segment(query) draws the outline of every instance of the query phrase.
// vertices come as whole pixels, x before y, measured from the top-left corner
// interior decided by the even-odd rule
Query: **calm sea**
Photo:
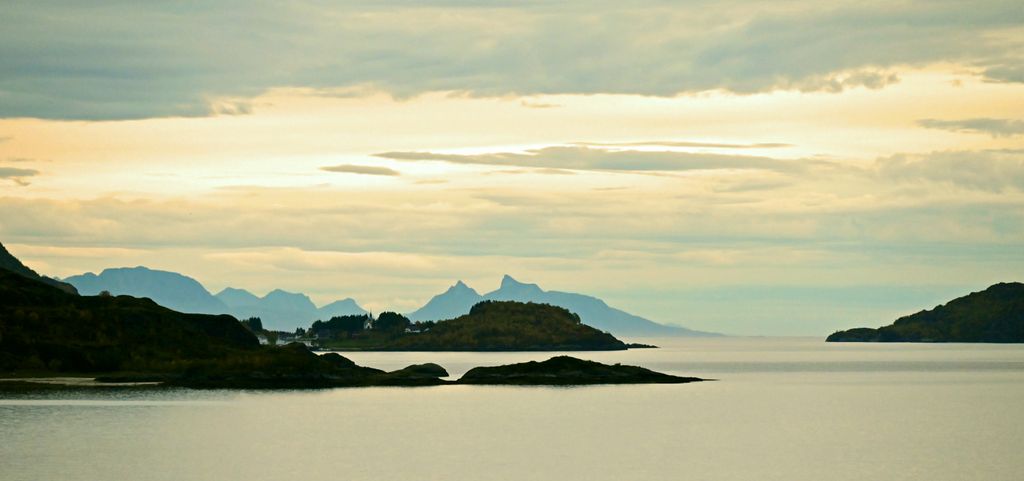
[[[657,339],[662,349],[573,355],[606,362],[635,364],[674,374],[716,378],[717,382],[671,385],[547,388],[444,386],[440,387],[340,389],[308,392],[75,390],[0,396],[0,480],[346,480],[958,480],[1024,480],[1024,346],[992,345],[827,344],[818,339]],[[471,367],[546,358],[551,353],[347,353],[359,364],[388,369],[426,361],[439,362],[456,377]]]

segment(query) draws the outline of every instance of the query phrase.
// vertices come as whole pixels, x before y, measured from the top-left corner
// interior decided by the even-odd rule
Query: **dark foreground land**
[[[931,310],[925,310],[896,320],[893,324],[878,328],[856,328],[834,333],[826,339],[830,342],[953,342],[976,343],[1024,343],[1024,283],[999,283],[979,292],[955,299]]]
[[[420,386],[448,384],[446,370],[435,364],[414,365],[391,373],[359,365],[336,353],[317,355],[299,343],[280,347],[260,346],[255,336],[233,317],[225,315],[184,314],[159,306],[150,300],[123,296],[80,296],[21,273],[0,268],[0,378],[63,377],[93,377],[105,382],[120,383],[150,382],[162,385],[201,388],[312,388],[378,386]],[[637,367],[603,364],[561,356],[545,362],[475,369],[454,383],[469,384],[548,384],[553,385],[652,383],[678,383],[698,380],[661,374]],[[582,345],[597,346],[622,344],[609,335],[578,330],[578,318],[567,318],[563,312],[551,310],[549,314],[563,318],[551,328],[543,323],[532,326],[544,337],[583,332]],[[528,314],[524,309],[549,310],[550,306],[497,303],[482,307],[475,315],[499,320],[494,325]],[[422,339],[433,341],[467,332],[457,323],[450,329]],[[24,382],[0,382],[0,387],[24,388]],[[511,332],[497,329],[498,338]]]

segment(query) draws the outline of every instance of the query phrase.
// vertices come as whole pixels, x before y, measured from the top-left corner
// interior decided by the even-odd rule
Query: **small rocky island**
[[[834,333],[827,338],[827,342],[952,342],[975,343],[1024,343],[1024,283],[997,283],[982,291],[958,298],[931,310],[925,310],[896,320],[893,324],[878,328],[856,328]]]
[[[565,356],[558,356],[542,362],[533,361],[501,366],[473,368],[456,381],[444,380],[449,375],[443,367],[432,363],[414,365],[390,372],[360,366],[334,352],[318,356],[308,351],[298,343],[285,348],[307,357],[310,364],[316,363],[314,357],[321,358],[337,368],[332,371],[309,371],[290,369],[255,370],[242,369],[234,370],[194,371],[148,379],[172,386],[199,388],[285,389],[387,386],[433,386],[446,384],[564,386],[606,384],[680,384],[704,380],[696,377],[681,377],[660,373],[636,366],[611,365]],[[127,380],[118,376],[100,379],[113,382]]]
[[[477,367],[470,370],[458,380],[458,384],[549,385],[629,384],[675,384],[702,381],[702,379],[691,377],[681,377],[660,373],[637,366],[611,365],[565,356],[558,356],[542,362],[531,361],[524,363],[492,367]]]

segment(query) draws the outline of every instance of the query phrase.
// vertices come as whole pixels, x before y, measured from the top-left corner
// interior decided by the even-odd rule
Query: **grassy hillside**
[[[879,328],[858,328],[836,332],[826,339],[831,342],[968,342],[1019,343],[1024,342],[1024,283],[1000,283],[981,291],[951,301],[944,305],[900,318],[890,325]]]

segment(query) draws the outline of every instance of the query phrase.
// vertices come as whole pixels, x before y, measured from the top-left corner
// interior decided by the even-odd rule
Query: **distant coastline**
[[[608,365],[562,356],[540,363],[532,362],[475,372],[488,374],[449,382],[447,370],[435,363],[420,364],[389,372],[358,365],[337,353],[316,354],[300,342],[279,347],[262,345],[257,334],[264,335],[257,318],[241,322],[229,315],[185,314],[161,306],[148,299],[111,295],[81,296],[40,280],[34,271],[0,268],[0,389],[48,388],[56,385],[126,387],[174,386],[199,388],[286,389],[381,386],[423,386],[449,384],[549,384],[553,385],[692,382],[700,379],[675,377],[632,366]],[[447,321],[416,325],[416,332],[411,332],[411,321],[396,313],[383,313],[377,318],[350,316],[312,325],[310,329],[340,341],[351,340],[351,334],[368,329],[395,350],[473,350],[482,351],[625,350],[626,344],[607,333],[582,324],[579,317],[565,309],[550,305],[507,301],[484,301],[473,307],[468,315]],[[9,265],[21,265],[12,257]]]

